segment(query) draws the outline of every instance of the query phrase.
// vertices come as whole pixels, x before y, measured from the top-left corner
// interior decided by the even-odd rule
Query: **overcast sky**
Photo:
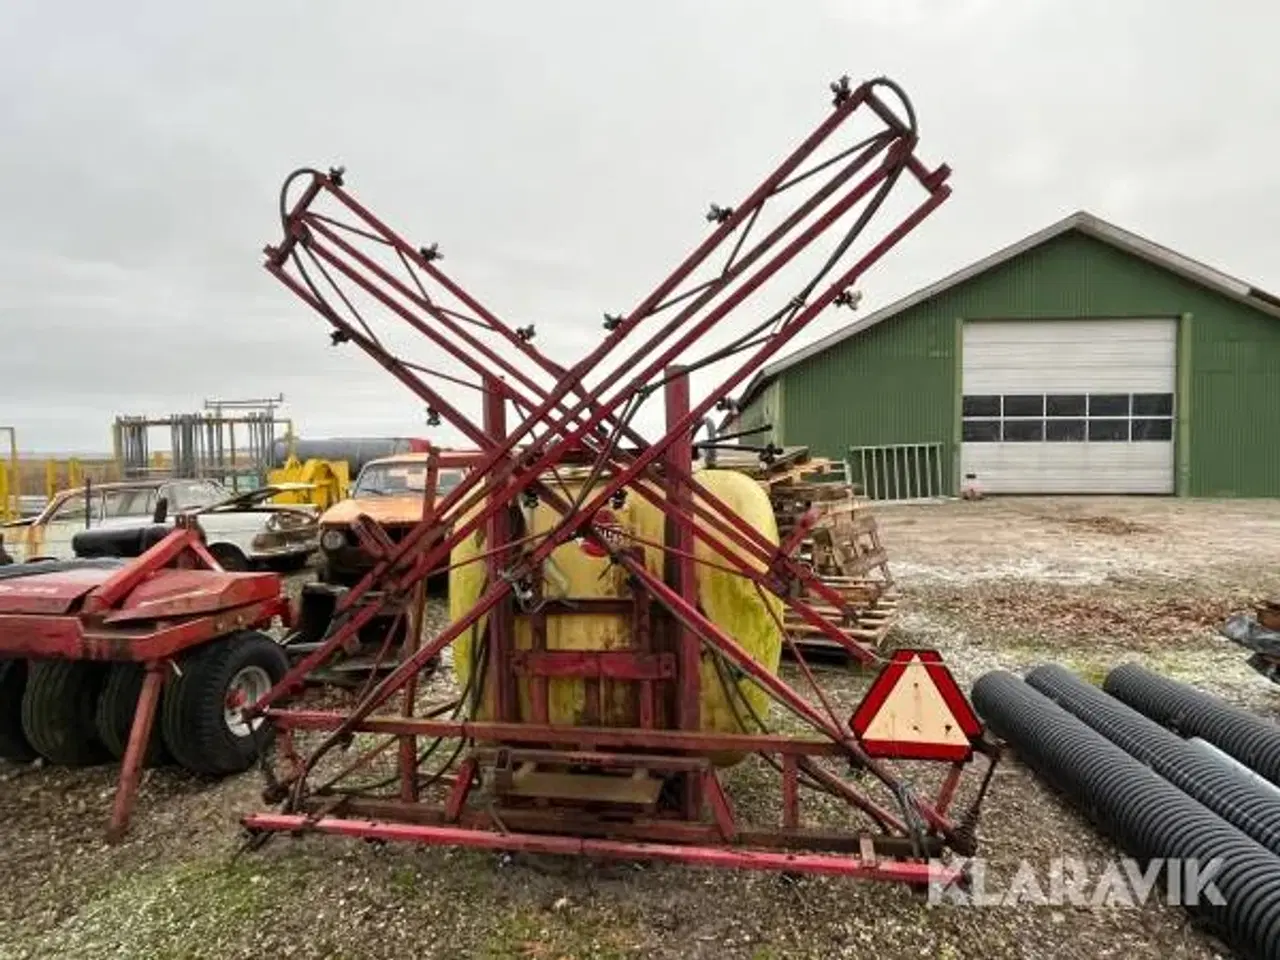
[[[599,313],[631,306],[704,235],[707,202],[734,202],[826,114],[830,79],[888,74],[907,87],[919,115],[924,157],[952,164],[954,196],[861,284],[864,313],[1081,208],[1264,287],[1280,289],[1280,87],[1273,58],[1280,11],[1277,3],[834,0],[803,2],[366,2],[46,3],[9,0],[0,19],[0,424],[15,424],[27,450],[106,450],[113,415],[197,410],[206,397],[283,394],[303,436],[424,434],[420,403],[352,349],[331,349],[323,324],[261,270],[259,249],[279,234],[274,205],[281,178],[296,165],[344,163],[358,195],[412,237],[441,242],[451,274],[513,322],[531,322],[584,350],[599,337]],[[847,315],[823,319],[806,340],[827,332]]]

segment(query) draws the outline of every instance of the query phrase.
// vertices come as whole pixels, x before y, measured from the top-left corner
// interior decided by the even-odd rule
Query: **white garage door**
[[[1175,387],[1176,321],[1169,319],[1093,319],[1029,321],[972,321],[964,324],[962,356],[963,407],[961,476],[974,475],[985,493],[1172,493],[1174,489],[1173,408]]]

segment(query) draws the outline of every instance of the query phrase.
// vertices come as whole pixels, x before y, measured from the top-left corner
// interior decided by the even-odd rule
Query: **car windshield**
[[[104,513],[105,518],[128,517],[144,517],[154,514],[156,502],[156,489],[152,487],[105,490],[103,495]]]
[[[102,491],[102,514],[106,519],[117,518],[148,517],[154,514],[159,495],[167,498],[169,512],[202,508],[225,501],[231,493],[213,481],[203,480],[178,480],[159,485],[109,489]]]
[[[425,463],[384,463],[367,465],[360,474],[353,492],[353,497],[376,496],[421,495],[425,490],[426,468]],[[463,474],[461,470],[442,470],[438,473],[437,494],[443,494],[452,490],[461,482]]]
[[[205,480],[190,480],[167,483],[162,489],[162,494],[169,498],[169,509],[174,510],[187,510],[203,508],[223,502],[232,496],[231,491],[214,482]]]

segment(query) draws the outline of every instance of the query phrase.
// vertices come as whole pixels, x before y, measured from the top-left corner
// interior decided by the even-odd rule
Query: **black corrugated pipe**
[[[972,689],[972,702],[993,731],[1013,745],[1020,759],[1065,793],[1079,808],[1135,858],[1147,862],[1157,859],[1196,860],[1203,868],[1219,857],[1220,865],[1212,879],[1224,902],[1203,895],[1187,907],[1239,952],[1251,957],[1280,960],[1280,859],[1012,674],[996,670],[981,677]]]
[[[1280,798],[1260,782],[1252,782],[1214,757],[1056,664],[1042,664],[1026,674],[1026,682],[1171,783],[1280,856]]]
[[[1135,663],[1127,663],[1112,669],[1104,683],[1105,691],[1160,724],[1186,737],[1198,737],[1213,744],[1275,784],[1280,785],[1280,726],[1195,688],[1155,673]]]

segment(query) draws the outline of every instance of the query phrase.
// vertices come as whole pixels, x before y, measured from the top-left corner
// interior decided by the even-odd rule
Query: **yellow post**
[[[9,484],[9,470],[7,464],[0,462],[0,522],[6,522],[18,519],[12,512],[10,507]]]
[[[18,458],[18,451],[15,428],[11,426],[0,426],[0,431],[7,432],[9,439],[9,465],[5,475],[5,483],[2,496],[0,496],[0,514],[15,520],[20,518],[21,510],[21,477]]]
[[[52,459],[45,460],[45,495],[46,501],[51,501],[58,491],[57,478],[57,465],[56,461]]]
[[[67,463],[68,473],[68,489],[74,489],[83,486],[83,482],[84,472],[82,463],[76,458],[70,458]]]

